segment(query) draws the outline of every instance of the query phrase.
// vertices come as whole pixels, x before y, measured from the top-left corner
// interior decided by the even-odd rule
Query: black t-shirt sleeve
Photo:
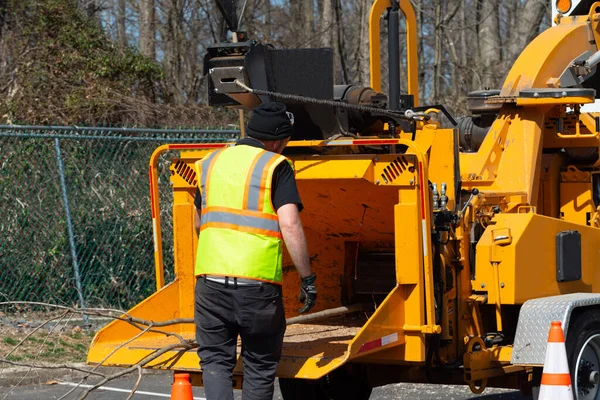
[[[272,190],[271,194],[273,206],[276,212],[281,206],[292,203],[297,204],[299,212],[305,207],[303,207],[297,187],[293,169],[286,160],[276,167],[273,175]]]
[[[197,209],[201,209],[202,208],[202,204],[201,195],[200,191],[198,187],[196,187],[196,193],[194,199],[194,204]]]

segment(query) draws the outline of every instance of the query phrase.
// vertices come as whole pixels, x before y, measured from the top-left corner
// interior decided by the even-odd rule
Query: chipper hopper
[[[311,321],[311,316],[304,317],[305,323],[288,325],[278,377],[319,379],[344,363],[357,359],[401,359],[423,363],[425,356],[424,333],[440,333],[440,326],[426,321],[435,321],[433,307],[425,308],[424,297],[433,297],[433,276],[422,268],[423,262],[432,264],[431,241],[427,228],[431,223],[429,190],[425,190],[430,162],[417,143],[402,139],[359,139],[333,142],[323,141],[291,143],[291,148],[299,146],[330,150],[335,147],[376,146],[387,149],[394,147],[406,149],[403,153],[292,156],[298,185],[305,208],[302,213],[313,269],[319,278],[319,300],[315,311],[331,310],[328,318]],[[174,333],[142,332],[126,321],[115,321],[99,332],[89,353],[88,362],[122,366],[131,365],[171,345],[175,347],[149,363],[145,367],[199,371],[199,361],[195,350],[181,351],[182,340],[194,340],[194,324],[189,322],[166,327],[160,326],[160,321],[193,317],[195,234],[193,196],[197,187],[193,163],[213,148],[231,144],[185,145],[164,145],[154,152],[151,170],[153,219],[155,228],[158,291],[127,313],[132,317],[155,322],[154,329]],[[171,161],[171,181],[173,189],[173,227],[175,238],[175,280],[163,287],[162,254],[156,167],[159,154],[174,149],[182,150],[180,157]],[[299,277],[289,259],[285,256],[283,288],[287,318],[297,315]],[[434,128],[422,135],[437,140],[441,152],[454,149],[454,130],[447,130],[441,135]],[[439,164],[440,181],[448,182],[446,196],[454,198],[453,174],[455,161],[451,156],[447,165]],[[343,305],[347,313],[331,317]]]

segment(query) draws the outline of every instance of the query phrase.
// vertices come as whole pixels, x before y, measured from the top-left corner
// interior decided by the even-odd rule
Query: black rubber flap
[[[556,236],[556,278],[558,282],[564,282],[580,280],[581,278],[581,234],[577,231],[561,231]]]
[[[486,99],[493,96],[497,96],[500,94],[500,90],[494,89],[489,89],[487,90],[479,90],[470,92],[467,94],[467,98]]]
[[[267,53],[267,77],[270,90],[282,93],[294,94],[321,99],[333,99],[333,50],[329,48],[313,48],[311,49],[270,49]]]

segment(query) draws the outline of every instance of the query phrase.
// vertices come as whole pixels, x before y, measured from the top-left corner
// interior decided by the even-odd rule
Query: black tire
[[[284,400],[302,400],[307,399],[324,400],[328,400],[321,386],[321,380],[316,381],[303,379],[285,378],[279,378],[279,384],[281,393]]]
[[[336,369],[323,378],[318,380],[311,380],[287,378],[279,378],[280,389],[284,400],[306,400],[310,399],[319,400],[368,400],[371,394],[372,389],[364,375],[349,373],[344,367]]]
[[[600,382],[592,382],[591,376],[600,377],[600,310],[596,309],[590,309],[584,311],[571,320],[567,333],[566,342],[566,350],[570,370],[574,396],[578,400],[600,400]]]

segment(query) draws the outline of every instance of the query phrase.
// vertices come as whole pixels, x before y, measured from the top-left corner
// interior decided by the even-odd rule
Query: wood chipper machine
[[[239,31],[237,43],[224,43],[209,49],[205,59],[210,105],[251,108],[272,98],[284,102],[295,115],[295,135],[285,153],[294,163],[298,187],[305,207],[301,214],[320,296],[315,311],[288,325],[277,373],[284,398],[368,399],[373,387],[394,382],[466,383],[477,394],[489,386],[520,388],[526,392],[539,386],[550,321],[562,321],[574,391],[578,399],[600,399],[600,159],[600,113],[584,113],[580,108],[595,101],[600,80],[600,2],[578,1],[556,23],[533,40],[516,60],[500,89],[480,91],[467,95],[471,116],[455,120],[442,105],[420,106],[418,101],[416,26],[414,11],[409,0],[374,0],[370,16],[370,87],[333,85],[333,58],[331,49],[277,49],[249,40]],[[127,367],[141,362],[144,367],[190,372],[193,384],[203,384],[197,352],[180,344],[194,339],[193,311],[195,235],[193,198],[197,184],[193,163],[215,149],[233,143],[164,145],[156,149],[150,161],[151,198],[158,291],[128,312],[133,317],[153,322],[152,329],[143,330],[124,321],[114,321],[97,333],[88,355],[88,363]],[[157,168],[160,154],[178,151],[170,166],[173,201],[174,281],[165,285],[164,278]],[[287,318],[296,317],[298,276],[288,257],[284,259],[283,287]],[[380,16],[387,14],[389,74],[387,95],[381,93]],[[406,27],[408,95],[400,95],[399,17],[404,14]],[[241,385],[241,365],[234,370],[236,388]],[[160,327],[160,321],[181,319],[179,324]]]

